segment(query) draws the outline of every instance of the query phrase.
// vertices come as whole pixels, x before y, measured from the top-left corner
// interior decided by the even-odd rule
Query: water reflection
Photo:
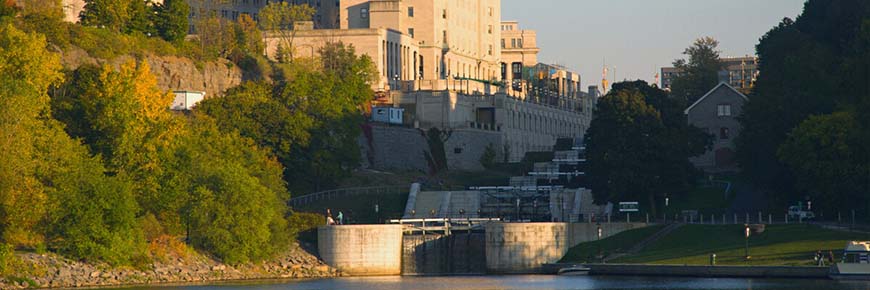
[[[840,289],[845,290],[870,289],[870,282],[842,282],[827,280],[740,279],[704,278],[681,278],[602,276],[559,276],[534,275],[530,276],[484,276],[462,277],[376,277],[297,281],[277,281],[250,283],[235,283],[212,285],[152,287],[142,287],[124,288],[128,290],[274,290],[356,289],[365,290],[371,289],[396,290],[412,289],[416,290],[445,289],[574,289],[582,290],[603,289],[676,289],[745,290],[799,289],[820,290],[829,290]]]

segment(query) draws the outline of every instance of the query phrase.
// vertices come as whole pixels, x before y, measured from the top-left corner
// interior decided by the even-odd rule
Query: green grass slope
[[[601,240],[582,243],[570,249],[560,262],[571,263],[597,262],[600,260],[596,257],[599,253],[599,248],[605,256],[615,253],[627,251],[628,249],[664,228],[664,226],[658,225],[626,231]]]
[[[685,225],[652,244],[638,254],[622,257],[611,262],[616,263],[680,264],[699,265],[709,265],[709,254],[716,253],[718,265],[772,265],[805,266],[813,265],[813,257],[818,250],[822,250],[827,256],[828,251],[834,251],[835,258],[839,258],[846,243],[851,240],[870,240],[870,235],[862,233],[852,233],[825,229],[811,225],[769,225],[763,233],[752,235],[749,240],[750,260],[744,260],[744,227],[740,225]]]

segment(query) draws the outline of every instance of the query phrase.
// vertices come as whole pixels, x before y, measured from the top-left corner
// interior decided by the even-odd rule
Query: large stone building
[[[734,140],[741,133],[741,128],[737,118],[742,114],[742,106],[749,100],[744,94],[723,80],[722,82],[699,99],[684,111],[690,124],[700,128],[705,132],[714,136],[712,149],[697,157],[689,159],[698,168],[710,172],[734,171],[738,169],[735,157],[736,147]]]
[[[549,151],[557,138],[581,138],[591,120],[592,110],[599,93],[597,87],[590,87],[588,92],[581,90],[580,76],[563,67],[537,63],[538,48],[535,31],[521,29],[515,21],[501,22],[501,0],[285,0],[293,4],[307,4],[317,10],[312,20],[294,24],[292,43],[281,37],[279,32],[265,32],[266,56],[277,59],[279,48],[290,48],[294,57],[313,57],[327,43],[340,42],[354,46],[357,53],[369,56],[377,68],[379,79],[372,85],[378,96],[375,105],[405,108],[402,122],[405,127],[420,129],[437,128],[457,132],[449,160],[463,168],[474,168],[487,141],[496,146],[500,158],[518,162],[528,151]],[[191,7],[191,21],[208,13],[230,20],[236,20],[244,13],[258,21],[261,10],[270,0],[238,0],[219,2],[208,0],[187,0]],[[191,22],[190,32],[196,32],[195,21]]]
[[[519,23],[515,21],[505,21],[501,23],[501,47],[502,51],[501,66],[501,79],[506,80],[523,80],[523,69],[538,64],[537,55],[540,50],[537,46],[536,30],[523,30],[519,29]]]
[[[757,67],[758,61],[757,57],[751,56],[733,57],[721,58],[720,62],[722,66],[722,70],[726,72],[727,82],[733,87],[744,93],[748,93],[754,85],[759,73]],[[662,67],[661,74],[662,89],[670,90],[674,78],[680,76],[683,72],[682,70],[674,67]]]

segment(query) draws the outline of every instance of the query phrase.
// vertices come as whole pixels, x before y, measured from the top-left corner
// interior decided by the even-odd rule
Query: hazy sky
[[[795,18],[801,11],[805,0],[502,0],[502,20],[518,20],[522,28],[538,30],[539,62],[560,64],[580,73],[584,88],[592,83],[600,84],[602,67],[605,58],[610,71],[609,79],[613,80],[612,67],[616,67],[617,79],[643,79],[652,83],[659,68],[670,65],[675,58],[682,58],[682,51],[696,39],[703,36],[711,36],[720,41],[721,56],[736,56],[753,55],[759,38],[786,17]]]

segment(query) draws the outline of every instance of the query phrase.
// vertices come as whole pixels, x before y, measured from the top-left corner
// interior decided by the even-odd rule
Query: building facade
[[[749,100],[746,96],[728,83],[723,81],[698,100],[684,111],[690,124],[702,129],[706,133],[713,135],[714,139],[712,149],[697,157],[690,158],[691,162],[698,168],[710,172],[734,171],[738,169],[736,161],[736,147],[734,140],[740,134],[741,128],[737,118],[741,115],[743,105]]]
[[[295,57],[313,57],[325,44],[339,42],[353,46],[358,54],[370,56],[378,71],[379,79],[372,87],[377,93],[376,106],[402,108],[403,127],[422,129],[436,128],[461,132],[467,138],[477,135],[486,140],[497,140],[497,151],[510,161],[520,161],[527,151],[550,151],[557,138],[582,138],[591,120],[594,103],[599,94],[596,87],[590,92],[582,91],[580,75],[560,66],[538,63],[536,31],[521,29],[516,21],[501,21],[500,0],[335,0],[331,1],[293,0],[292,4],[307,4],[317,11],[310,23],[297,23],[291,46]],[[256,19],[266,0],[237,0],[207,9],[200,9],[234,21],[241,14],[250,14]],[[462,142],[454,146],[455,152],[451,154],[477,163],[483,148],[474,148],[473,142]],[[272,31],[265,34],[266,56],[276,59],[279,45],[290,45]]]

